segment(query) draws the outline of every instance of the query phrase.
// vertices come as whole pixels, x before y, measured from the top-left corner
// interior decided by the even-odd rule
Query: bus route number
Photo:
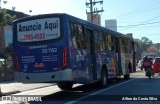
[[[57,52],[57,48],[48,48],[46,49],[42,49],[42,53],[46,54],[47,53],[56,53]]]

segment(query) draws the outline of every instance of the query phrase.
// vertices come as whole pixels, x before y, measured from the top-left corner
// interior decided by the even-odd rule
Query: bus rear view
[[[52,14],[48,15],[41,15],[29,17],[21,19],[14,21],[13,26],[13,50],[14,66],[16,81],[21,82],[48,82],[63,81],[63,80],[67,81],[71,81],[73,80],[72,75],[72,71],[71,69],[67,69],[68,47],[67,43],[68,43],[67,39],[64,34],[64,32],[62,32],[64,29],[61,25],[63,21],[63,16],[59,14]]]

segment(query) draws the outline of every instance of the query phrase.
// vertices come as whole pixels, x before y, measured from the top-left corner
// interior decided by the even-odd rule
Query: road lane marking
[[[102,92],[106,91],[119,86],[127,83],[142,77],[144,76],[139,76],[138,78],[132,79],[121,83],[110,87],[108,88],[103,89],[99,91],[92,93],[87,96],[85,96],[81,98],[77,99],[74,101],[72,101],[64,103],[65,104],[72,104],[87,98],[93,95],[95,95]]]

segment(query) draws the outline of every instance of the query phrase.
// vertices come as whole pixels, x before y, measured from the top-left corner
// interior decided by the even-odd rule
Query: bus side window
[[[104,36],[105,43],[105,47],[107,51],[108,49],[108,37],[107,33],[105,33],[105,38]]]
[[[74,34],[74,27],[73,23],[70,23],[70,33],[72,41],[74,47],[76,47],[75,42],[76,44],[76,42]]]
[[[77,35],[77,25],[74,23],[70,23],[71,33],[70,31],[71,35],[71,36],[74,48],[77,49],[78,48],[77,39],[78,38]]]
[[[70,23],[71,31],[71,33],[73,45],[75,48],[75,49],[82,48],[80,49],[85,49],[86,48],[84,36],[84,30],[82,26],[75,23]]]
[[[77,41],[78,41],[80,45],[79,48],[84,49],[86,49],[86,45],[85,36],[84,27],[83,27],[80,25],[78,25],[78,36],[79,34],[78,38],[79,37]]]
[[[111,50],[112,48],[112,40],[111,35],[106,35],[108,36],[107,39],[107,46],[108,50]]]
[[[99,40],[100,46],[100,50],[103,51],[105,50],[105,47],[104,42],[105,42],[104,38],[104,34],[105,33],[101,32],[99,34]]]
[[[95,46],[96,50],[100,50],[99,37],[99,32],[98,31],[94,31],[95,44]]]
[[[126,53],[126,44],[125,39],[121,38],[120,40],[122,40],[120,42],[121,46],[120,44],[121,48],[121,52],[123,53]]]
[[[105,50],[104,39],[104,33],[100,31],[96,31],[94,32],[95,38],[95,40],[96,50],[100,51],[104,51]]]
[[[111,50],[112,50],[116,49],[114,48],[115,46],[114,47],[115,42],[113,37],[111,37],[111,42],[112,40],[111,45]]]
[[[86,46],[88,53],[91,53],[91,40],[92,42],[91,35],[91,31],[87,29],[86,30],[86,36],[85,34],[86,38]]]
[[[126,40],[126,45],[127,43],[126,48],[127,46],[127,51],[128,53],[132,53],[132,45],[130,40]]]

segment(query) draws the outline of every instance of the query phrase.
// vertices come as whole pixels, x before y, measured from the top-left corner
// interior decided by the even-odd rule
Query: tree
[[[13,20],[17,18],[16,17],[15,15],[13,16],[12,16],[9,14],[8,14],[6,9],[0,9],[0,27],[3,31],[4,30],[4,26],[6,26],[8,24],[12,24]],[[5,52],[7,56],[11,56],[11,46],[7,47],[6,46]],[[6,60],[5,62],[5,71],[6,69]],[[4,35],[4,33],[3,33],[0,35]]]
[[[0,25],[3,26],[7,25],[7,24],[10,19],[12,17],[8,14],[7,13],[5,9],[1,9],[0,14]]]
[[[16,19],[16,15],[12,16],[9,14],[8,14],[6,9],[1,9],[0,14],[0,26],[5,26],[10,23],[12,23],[12,21]]]
[[[9,46],[5,48],[6,54],[11,55],[12,55],[12,44],[9,45]]]
[[[147,52],[147,49],[154,44],[153,43],[153,42],[147,38],[145,37],[143,37],[141,38],[142,46],[145,52]]]
[[[158,53],[159,56],[160,54],[160,43],[156,43],[158,44],[155,44],[157,53]]]
[[[134,40],[136,47],[135,47],[137,52],[138,52],[142,53],[144,50],[142,41],[139,39],[134,39]]]

